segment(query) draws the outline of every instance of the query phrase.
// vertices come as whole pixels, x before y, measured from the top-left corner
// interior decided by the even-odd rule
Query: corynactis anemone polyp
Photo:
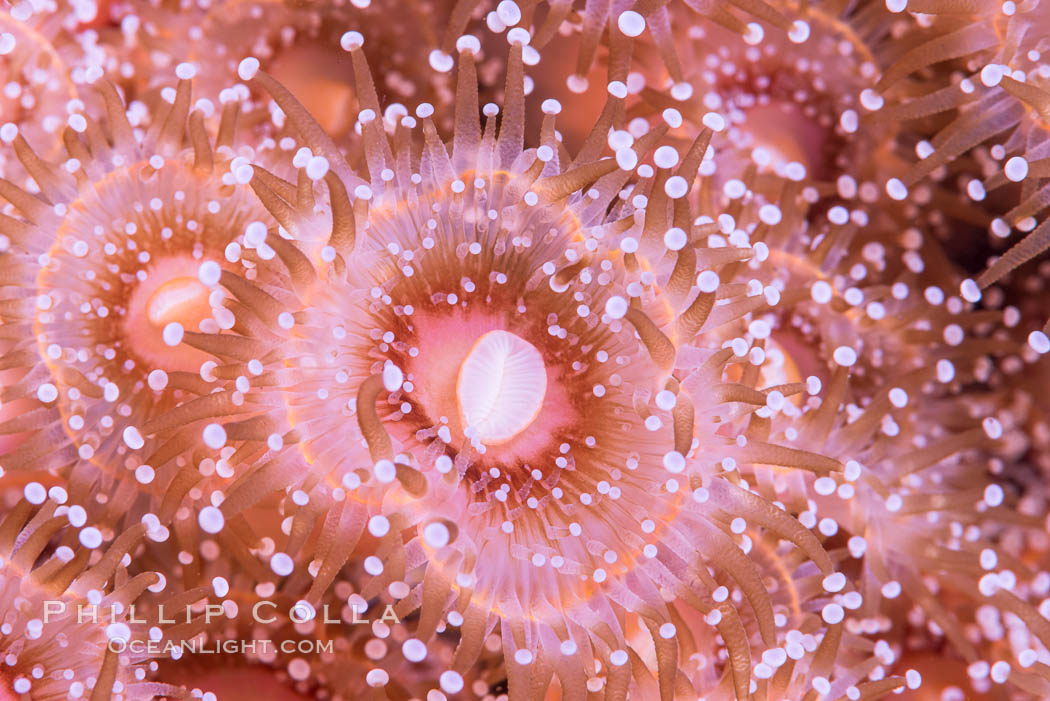
[[[10,248],[4,253],[2,327],[11,344],[2,357],[11,380],[0,393],[0,400],[21,408],[0,425],[2,434],[25,434],[23,442],[4,456],[5,470],[45,471],[68,478],[74,501],[92,510],[101,502],[107,527],[125,516],[138,491],[156,491],[157,499],[144,510],[163,509],[171,513],[199,476],[193,461],[191,478],[175,479],[188,462],[187,446],[201,445],[199,428],[181,440],[179,417],[159,418],[186,400],[208,393],[208,353],[190,346],[195,335],[230,327],[232,321],[218,306],[225,293],[217,285],[222,276],[254,275],[250,242],[242,238],[247,222],[265,219],[265,212],[231,171],[239,164],[233,151],[237,104],[226,105],[213,142],[201,110],[190,110],[190,81],[181,81],[173,103],[157,116],[145,133],[129,125],[124,103],[110,82],[99,79],[99,92],[107,110],[104,126],[79,114],[71,116],[63,137],[70,158],[59,167],[39,158],[13,125],[3,127],[3,138],[14,147],[30,179],[26,191],[7,179],[0,184],[10,204],[2,226]],[[232,409],[238,401],[224,394],[204,399]],[[164,442],[147,442],[143,435],[161,431]]]
[[[675,673],[693,643],[679,641],[680,610],[700,612],[724,639],[727,653],[716,672],[726,690],[744,698],[754,685],[751,657],[782,642],[758,568],[747,556],[756,538],[793,543],[789,576],[822,579],[815,622],[838,631],[845,614],[836,600],[848,585],[810,531],[741,482],[737,467],[757,463],[828,473],[842,466],[830,458],[769,443],[759,407],[807,389],[802,382],[762,390],[728,381],[727,368],[767,333],[761,322],[732,343],[701,333],[766,307],[769,299],[748,299],[746,285],[721,286],[717,271],[766,254],[748,241],[761,220],[694,218],[688,194],[712,134],[703,131],[684,156],[658,144],[667,132],[662,124],[607,158],[598,139],[572,160],[554,140],[557,103],[549,103],[538,149],[524,149],[522,52],[528,33],[512,30],[506,102],[497,132],[497,106],[485,106],[486,127],[478,123],[474,37],[461,37],[456,122],[449,152],[430,121],[432,106],[421,105],[422,153],[412,151],[417,117],[402,117],[392,144],[378,119],[379,99],[366,89],[361,121],[369,179],[325,158],[334,148],[292,96],[249,58],[240,63],[241,77],[268,90],[308,145],[295,159],[310,180],[327,184],[323,198],[257,169],[251,184],[284,230],[268,234],[299,297],[267,308],[269,329],[248,329],[211,348],[234,374],[272,333],[283,337],[282,352],[251,372],[245,407],[270,408],[247,420],[224,423],[220,442],[248,457],[265,442],[267,457],[246,470],[199,522],[211,533],[274,490],[285,490],[284,513],[290,517],[288,550],[271,555],[274,572],[291,576],[297,552],[301,569],[282,586],[289,594],[308,586],[306,601],[316,603],[352,551],[372,577],[361,595],[389,591],[404,615],[420,608],[416,639],[426,645],[442,621],[460,627],[461,643],[440,685],[452,694],[480,652],[486,633],[499,623],[512,697],[524,697],[555,684],[566,699],[600,690],[621,699],[654,674],[661,698],[671,698],[684,678]],[[371,82],[358,35],[349,43],[360,86]],[[617,109],[606,109],[594,132],[607,133]],[[743,601],[756,613],[757,638],[750,635]],[[833,663],[819,663],[809,677],[835,673]],[[836,632],[819,658],[835,657]],[[652,649],[653,671],[637,654]],[[625,98],[614,85],[610,105]],[[843,671],[843,686],[858,680]]]

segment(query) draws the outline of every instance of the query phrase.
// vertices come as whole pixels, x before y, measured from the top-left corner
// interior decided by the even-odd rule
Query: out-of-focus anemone
[[[1004,354],[1012,345],[1000,339],[983,337],[1000,312],[969,312],[964,301],[931,286],[921,294],[903,279],[892,282],[869,278],[868,287],[851,287],[840,294],[824,279],[808,284],[811,298],[799,304],[786,295],[769,321],[771,341],[809,325],[820,334],[856,339],[826,354],[818,337],[785,353],[797,368],[800,355],[812,364],[824,364],[825,396],[801,406],[801,417],[785,423],[774,413],[771,428],[773,438],[842,460],[845,472],[805,480],[762,467],[753,477],[764,497],[783,501],[806,525],[821,534],[837,567],[853,574],[864,602],[848,629],[855,634],[881,635],[894,643],[878,653],[887,665],[910,647],[909,629],[928,626],[935,640],[944,640],[958,657],[970,663],[1003,661],[988,642],[994,638],[976,633],[980,622],[1007,612],[1028,642],[1006,658],[1017,665],[1023,650],[1043,651],[1049,630],[1037,609],[1041,566],[1025,564],[1016,539],[1005,536],[1014,530],[1042,530],[1040,520],[1010,510],[994,475],[1002,469],[999,446],[1006,441],[996,394],[963,393],[964,388],[986,380],[992,366],[986,355]],[[1018,670],[1010,683],[1027,691],[1044,689],[1046,681],[1035,671]],[[825,313],[805,310],[813,304],[831,306]],[[782,401],[788,415],[800,410]],[[843,325],[857,324],[853,333],[844,333]],[[972,280],[963,293],[975,291]]]
[[[233,152],[238,105],[227,104],[213,141],[201,110],[190,110],[190,81],[180,81],[173,104],[155,117],[148,131],[131,127],[122,101],[112,84],[100,78],[97,86],[107,115],[104,125],[78,114],[70,116],[63,137],[69,158],[59,166],[39,158],[15,126],[5,125],[2,135],[17,154],[28,176],[26,190],[10,180],[0,182],[7,203],[1,224],[6,247],[2,262],[0,326],[6,345],[2,362],[6,377],[0,400],[14,410],[0,425],[0,434],[21,436],[23,441],[3,456],[6,471],[43,471],[67,479],[72,501],[91,510],[106,529],[128,516],[138,493],[148,492],[153,500],[141,509],[170,515],[204,471],[192,451],[203,447],[201,426],[185,426],[177,406],[193,398],[219,412],[234,411],[241,399],[231,393],[209,394],[208,352],[192,347],[194,337],[221,344],[221,336],[202,333],[230,328],[234,321],[221,304],[220,278],[230,275],[253,277],[255,263],[273,250],[257,250],[243,236],[246,222],[265,218],[265,212],[234,173],[249,161]]]
[[[834,457],[847,465],[844,474],[811,475],[767,466],[742,466],[740,471],[762,497],[783,503],[822,538],[837,566],[855,578],[860,596],[849,601],[859,612],[847,627],[854,635],[884,635],[879,657],[889,667],[903,650],[895,646],[913,625],[929,624],[938,642],[946,635],[961,660],[1003,662],[1002,652],[974,630],[994,612],[1009,617],[1028,642],[1046,634],[1037,609],[1040,565],[1024,556],[1042,531],[1037,509],[1027,504],[1019,515],[1003,505],[1004,493],[995,476],[1003,471],[1003,456],[1017,454],[1020,412],[1004,402],[1009,394],[996,386],[994,357],[1014,353],[1022,344],[993,332],[1009,313],[968,308],[981,297],[975,281],[963,281],[945,262],[915,249],[909,239],[877,235],[886,217],[859,218],[838,204],[816,218],[807,213],[804,199],[770,205],[740,182],[735,222],[768,249],[768,261],[739,266],[722,284],[745,287],[755,312],[718,330],[746,363],[733,374],[743,386],[775,388],[759,412],[768,440]],[[1012,689],[1041,689],[1044,681],[1024,670],[1017,672]],[[815,397],[794,399],[779,392],[780,387],[803,383]],[[1043,642],[1030,642],[1005,655],[1017,665],[1021,651],[1043,649]],[[918,607],[907,620],[895,598]],[[1009,568],[1021,584],[1009,584]],[[1025,652],[1026,668],[1035,659]]]
[[[238,61],[248,53],[260,58],[265,69],[286,85],[332,136],[340,137],[355,126],[352,117],[361,110],[360,99],[352,79],[352,69],[341,44],[344,32],[369,27],[369,60],[378,67],[376,87],[387,103],[430,101],[443,106],[452,98],[450,75],[428,69],[428,61],[443,65],[445,58],[428,56],[440,42],[434,27],[443,25],[451,12],[452,0],[405,3],[363,0],[284,2],[277,0],[175,3],[159,0],[147,3],[120,3],[112,9],[113,20],[119,21],[123,37],[111,38],[114,65],[107,69],[118,72],[137,97],[147,96],[159,69],[162,74],[184,60],[208,69],[197,83],[199,94],[217,101],[235,74]]]
[[[675,35],[686,68],[686,83],[673,83],[656,54],[659,48],[642,39],[634,40],[635,68],[625,79],[628,92],[639,94],[628,109],[628,131],[661,115],[682,123],[672,133],[689,139],[703,126],[724,130],[729,138],[712,146],[700,170],[722,184],[724,197],[745,203],[758,196],[792,222],[796,213],[804,212],[809,230],[791,231],[786,240],[797,248],[801,242],[822,247],[821,256],[841,256],[845,246],[903,244],[906,237],[910,247],[927,249],[965,230],[983,231],[991,218],[956,192],[936,183],[926,183],[909,194],[896,186],[909,166],[910,137],[892,123],[870,123],[865,118],[886,99],[874,90],[881,72],[901,51],[893,37],[914,23],[888,12],[881,2],[865,2],[845,7],[777,2],[776,7],[793,22],[789,31],[758,27],[746,37],[680,17]],[[824,233],[830,218],[835,241]]]
[[[466,0],[457,4],[445,31],[442,47],[432,62],[453,66],[451,55],[456,40],[468,27],[470,14],[484,13],[486,26],[497,35],[515,27],[528,28],[532,35],[525,57],[525,64],[539,66],[526,77],[526,94],[534,86],[544,97],[558,99],[569,116],[601,109],[605,86],[612,81],[626,82],[631,62],[631,39],[645,35],[652,38],[654,68],[674,86],[676,96],[690,92],[676,49],[676,35],[681,34],[685,25],[699,24],[734,43],[742,35],[761,34],[763,25],[751,20],[761,20],[776,33],[783,34],[791,25],[776,2],[749,1],[726,3],[694,2],[631,2],[618,4],[594,3],[583,6],[570,0],[557,0],[547,3]],[[558,123],[564,142],[574,150],[583,143],[591,126],[591,120],[568,117]],[[526,104],[527,125],[533,121],[533,110]],[[688,67],[693,57],[687,55],[684,64]],[[535,118],[537,129],[541,115]]]
[[[38,482],[26,484],[23,497],[7,510],[0,526],[0,605],[5,615],[0,631],[0,649],[5,663],[0,671],[0,699],[73,699],[146,701],[161,693],[183,698],[177,687],[147,680],[152,656],[144,645],[162,629],[148,627],[146,619],[136,618],[133,607],[147,590],[157,588],[162,578],[149,571],[130,578],[125,568],[130,551],[146,529],[132,529],[105,550],[99,549],[102,539],[98,529],[83,526],[84,509],[68,505],[68,495],[62,487],[47,489]],[[70,544],[54,546],[56,541]]]
[[[916,120],[949,113],[951,119],[917,150],[921,158],[902,180],[906,187],[948,165],[964,171],[971,163],[956,166],[953,162],[973,154],[984,167],[983,179],[970,179],[965,188],[972,199],[980,202],[992,197],[994,189],[1019,184],[1019,194],[1011,196],[1003,216],[992,221],[991,232],[997,238],[1009,238],[1014,227],[1024,234],[1021,240],[988,267],[977,281],[984,288],[1047,248],[1050,224],[1039,220],[1047,204],[1046,179],[1050,174],[1045,161],[1050,157],[1050,142],[1046,138],[1050,100],[1050,74],[1042,54],[1046,49],[1045,37],[1050,26],[1050,6],[1039,0],[1017,3],[982,2],[964,6],[953,2],[893,3],[893,11],[922,13],[929,28],[912,40],[913,46],[881,77],[879,88],[884,91],[897,84],[911,84],[897,94],[919,95],[909,100],[895,100],[872,116],[879,121]],[[956,69],[951,71],[940,68],[946,64]]]
[[[279,302],[255,287],[229,291],[253,307],[235,311],[267,323],[212,347],[224,376],[248,376],[245,409],[258,415],[215,426],[213,447],[234,448],[244,456],[269,449],[264,459],[247,467],[233,461],[239,479],[199,521],[214,533],[245,509],[281,489],[290,538],[269,562],[276,573],[290,576],[281,589],[317,603],[355,547],[372,579],[361,595],[396,591],[402,615],[420,609],[416,637],[425,644],[443,622],[459,627],[462,639],[441,688],[454,691],[498,623],[513,697],[542,693],[555,677],[566,699],[604,688],[612,699],[644,686],[669,699],[685,678],[676,674],[692,643],[679,641],[685,626],[677,608],[700,614],[721,634],[727,652],[713,662],[725,688],[745,698],[752,684],[752,656],[778,644],[777,620],[757,566],[747,557],[757,538],[788,542],[789,573],[837,595],[849,586],[811,532],[737,478],[740,467],[759,464],[826,474],[842,468],[837,460],[768,441],[762,412],[772,397],[804,393],[805,382],[757,388],[729,379],[765,327],[756,324],[739,343],[705,332],[764,310],[773,302],[748,296],[748,285],[719,283],[746,260],[764,261],[768,247],[750,244],[765,222],[694,216],[689,193],[712,133],[703,131],[685,154],[658,145],[668,129],[664,124],[601,157],[625,95],[615,85],[592,137],[573,160],[553,138],[558,104],[549,102],[537,149],[524,149],[522,55],[528,33],[512,29],[506,103],[497,133],[495,105],[485,106],[486,125],[478,124],[474,37],[461,37],[455,128],[449,149],[439,138],[426,103],[401,121],[392,142],[381,125],[378,96],[367,90],[360,120],[368,159],[368,179],[327,158],[333,147],[301,105],[251,57],[240,63],[241,78],[269,91],[303,137],[296,165],[328,193],[323,198],[257,168],[251,184],[284,230],[267,233],[300,300]],[[350,45],[359,85],[368,85],[369,74],[359,35]],[[282,337],[280,357],[258,358],[271,333]],[[831,631],[843,621],[837,604],[821,618]],[[738,601],[719,595],[722,578],[742,591]],[[425,134],[421,154],[409,148],[420,120]],[[645,645],[654,652],[653,672],[637,657]],[[754,648],[744,621],[753,618],[758,632]]]
[[[95,53],[90,36],[73,34],[80,23],[91,19],[93,8],[60,1],[52,4],[23,2],[0,10],[0,83],[5,87],[0,93],[0,113],[2,121],[20,124],[27,135],[47,156],[56,155],[61,148],[60,133],[67,119],[69,102],[79,99],[74,80],[75,67],[87,53]],[[0,158],[0,170],[7,172],[7,156]],[[75,74],[82,79],[82,70]]]
[[[759,219],[768,222],[761,240],[769,249],[769,264],[739,273],[750,294],[771,300],[772,309],[762,318],[770,327],[766,350],[776,362],[766,366],[767,381],[810,382],[816,387],[840,385],[849,373],[848,392],[830,390],[843,401],[861,404],[887,389],[900,374],[925,366],[929,361],[929,348],[939,343],[970,362],[983,353],[1011,351],[1015,345],[987,340],[959,348],[964,329],[998,320],[997,313],[955,319],[966,303],[949,293],[960,286],[958,276],[935,242],[919,227],[896,230],[897,218],[885,216],[862,200],[844,200],[814,215],[804,193],[785,191],[796,197],[768,205],[743,185],[738,200],[745,204],[754,197]],[[968,295],[976,291],[974,281],[962,285]]]
[[[668,70],[675,82],[680,83],[684,80],[673,38],[672,9],[686,13],[692,18],[702,18],[740,34],[758,31],[759,25],[752,19],[760,19],[781,30],[788,30],[791,22],[771,3],[764,0],[733,0],[727,3],[708,2],[704,0],[688,0],[670,3],[666,0],[636,0],[620,3],[601,2],[575,3],[571,0],[550,0],[546,3],[536,2],[457,0],[443,38],[442,52],[449,62],[458,38],[467,28],[470,16],[479,7],[484,8],[487,27],[497,33],[516,26],[528,27],[533,37],[529,45],[541,51],[560,34],[570,33],[577,35],[577,51],[575,71],[568,79],[569,86],[575,90],[584,90],[603,41],[614,42],[618,33],[638,36],[647,31],[663,51]]]
[[[758,172],[820,184],[823,196],[834,195],[839,177],[851,177],[855,187],[866,180],[885,182],[896,165],[894,124],[881,124],[860,128],[860,117],[882,99],[873,91],[884,63],[888,62],[886,39],[893,16],[881,6],[864,4],[848,11],[816,5],[797,7],[790,3],[774,3],[791,24],[788,31],[762,29],[758,24],[745,36],[708,23],[692,23],[677,13],[673,38],[684,67],[684,83],[665,77],[662,64],[653,65],[632,77],[648,106],[658,109],[672,108],[681,111],[687,120],[725,123],[728,143],[714,157],[723,179],[742,177],[749,167]],[[661,48],[639,43],[645,66],[645,55]]]

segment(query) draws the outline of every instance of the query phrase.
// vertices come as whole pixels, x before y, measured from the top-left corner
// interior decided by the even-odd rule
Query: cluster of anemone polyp
[[[0,701],[128,700],[595,701],[1036,701],[1050,691],[1050,0],[13,0],[0,16]]]

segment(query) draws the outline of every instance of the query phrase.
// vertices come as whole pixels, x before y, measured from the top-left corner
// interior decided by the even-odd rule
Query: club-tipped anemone
[[[196,398],[218,411],[236,412],[238,400],[230,394],[210,395],[209,353],[192,345],[195,337],[222,344],[220,333],[233,323],[220,304],[225,295],[218,282],[226,275],[255,276],[255,264],[273,250],[256,250],[247,222],[265,220],[265,211],[238,177],[249,161],[235,146],[236,104],[230,104],[210,128],[206,114],[190,108],[190,82],[180,81],[174,103],[156,115],[146,131],[130,126],[123,101],[110,83],[100,78],[97,93],[107,108],[103,123],[78,114],[70,116],[63,137],[69,158],[59,166],[40,158],[16,128],[4,133],[35,189],[3,180],[3,195],[10,204],[1,225],[9,243],[2,268],[3,302],[0,323],[5,338],[3,404],[12,408],[0,428],[3,435],[17,437],[3,457],[7,471],[44,471],[67,480],[79,505],[90,508],[101,505],[100,519],[107,527],[127,517],[138,490],[156,497],[144,510],[171,514],[200,475],[193,446],[205,447],[203,425],[188,427],[179,418],[178,406]],[[180,475],[187,466],[196,477]]]
[[[460,628],[461,641],[448,671],[460,677],[475,661],[488,631],[498,622],[513,696],[554,684],[570,699],[604,687],[616,699],[647,683],[645,664],[631,662],[638,645],[655,653],[655,694],[673,696],[681,644],[668,600],[706,616],[726,645],[716,664],[721,682],[745,696],[751,685],[752,641],[744,622],[754,616],[758,645],[774,646],[777,636],[768,593],[749,554],[756,538],[787,542],[801,576],[832,577],[835,565],[804,526],[737,478],[742,466],[774,464],[822,475],[842,469],[838,460],[768,441],[761,412],[772,397],[806,392],[805,382],[758,388],[732,381],[736,342],[706,332],[768,309],[771,299],[749,297],[748,285],[720,284],[749,259],[760,267],[768,248],[750,243],[765,230],[760,216],[695,217],[689,191],[712,134],[704,130],[684,155],[659,144],[668,127],[659,125],[608,157],[599,138],[573,158],[554,141],[557,104],[551,104],[536,149],[523,147],[522,34],[512,32],[506,105],[485,107],[485,127],[478,123],[472,38],[461,38],[456,127],[448,146],[440,140],[427,104],[402,119],[392,140],[374,117],[381,112],[374,92],[361,116],[368,174],[356,174],[325,157],[332,145],[301,105],[251,58],[241,63],[242,77],[267,90],[303,137],[296,164],[316,186],[304,191],[258,167],[250,184],[283,228],[266,236],[299,301],[273,299],[256,315],[268,328],[248,328],[213,352],[227,376],[248,369],[244,403],[258,415],[221,425],[224,442],[241,456],[266,454],[253,464],[234,463],[238,479],[218,498],[218,527],[277,490],[284,491],[289,538],[270,566],[316,603],[352,551],[372,577],[362,595],[397,590],[401,614],[419,610],[416,636],[425,643],[446,620]],[[742,591],[739,601],[717,597],[718,577],[731,578]],[[595,133],[607,133],[621,96],[613,91]],[[257,358],[260,337],[281,336],[279,354]],[[353,51],[359,85],[370,81],[364,55]],[[257,300],[265,284],[229,292]],[[757,326],[738,340],[748,347],[764,336]],[[629,615],[645,644],[629,636],[621,616]],[[293,571],[309,566],[313,582]]]
[[[135,608],[142,599],[164,589],[163,577],[151,571],[128,576],[129,553],[141,539],[145,529],[131,529],[111,545],[102,547],[101,533],[92,526],[85,526],[83,508],[69,504],[69,496],[62,487],[46,488],[36,481],[25,485],[22,496],[6,513],[0,524],[0,606],[4,612],[4,623],[0,630],[0,652],[5,662],[0,672],[0,699],[71,699],[147,701],[163,694],[184,698],[176,686],[147,680],[153,656],[145,645],[163,634],[161,628],[147,625],[155,619],[136,618]]]

